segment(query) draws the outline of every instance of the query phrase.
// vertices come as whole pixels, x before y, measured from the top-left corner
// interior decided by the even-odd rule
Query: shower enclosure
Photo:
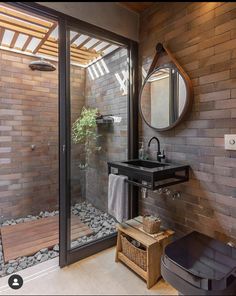
[[[107,162],[111,160],[127,159],[135,156],[136,151],[135,138],[136,134],[133,130],[136,124],[133,114],[137,107],[134,98],[136,87],[134,83],[134,55],[135,43],[127,39],[78,21],[67,20],[66,31],[61,31],[61,52],[66,52],[65,61],[61,60],[61,64],[66,74],[66,78],[61,86],[65,94],[60,99],[61,107],[60,121],[61,127],[61,168],[60,215],[61,235],[60,244],[61,248],[60,259],[61,267],[115,244],[116,238],[116,219],[109,214],[108,207],[108,177]],[[104,55],[85,66],[75,70],[73,66],[75,57],[71,40],[77,36],[77,44],[83,44],[89,41],[90,49],[103,49]],[[85,228],[83,237],[75,239],[73,228],[74,220],[77,215],[81,222],[87,225],[89,229]],[[134,204],[132,200],[136,194],[130,190],[130,205]],[[130,206],[130,210],[135,211],[134,207]],[[130,211],[130,215],[135,214]]]
[[[107,237],[116,233],[116,221],[108,212],[108,194],[107,190],[108,186],[107,161],[112,160],[127,159],[127,112],[127,104],[128,60],[127,49],[104,41],[93,38],[78,31],[70,31],[70,40],[79,36],[73,44],[80,45],[84,42],[90,46],[90,51],[94,50],[98,51],[103,48],[103,57],[97,59],[91,63],[88,56],[88,63],[85,59],[78,60],[74,60],[73,45],[70,46],[70,125],[71,132],[70,159],[71,217],[71,248],[75,248],[98,239]],[[80,237],[76,239],[73,227],[75,216],[78,216],[82,223]],[[74,67],[73,61],[85,63],[85,67]]]
[[[57,246],[46,246],[52,253],[59,252],[60,266],[62,267],[115,244],[116,238],[116,220],[108,212],[108,178],[107,161],[133,159],[137,154],[137,75],[137,43],[128,39],[34,3],[23,3],[17,2],[6,4],[8,9],[4,13],[19,15],[26,20],[18,27],[19,21],[14,25],[15,31],[9,46],[14,46],[23,26],[27,26],[28,15],[34,16],[39,25],[33,27],[35,31],[40,30],[43,34],[32,31],[32,27],[25,28],[29,34],[21,50],[12,48],[4,55],[8,59],[17,63],[11,67],[16,81],[20,76],[29,84],[25,91],[17,92],[13,89],[15,100],[7,103],[18,103],[18,99],[24,100],[29,105],[22,111],[16,110],[14,115],[20,120],[27,120],[27,129],[22,127],[22,134],[12,129],[1,131],[6,138],[8,132],[17,138],[17,147],[25,147],[8,157],[13,159],[21,154],[26,158],[18,168],[19,184],[12,186],[9,180],[2,182],[3,186],[9,185],[4,211],[11,218],[23,228],[35,224],[39,230],[38,222],[49,228],[47,221],[51,221],[50,229],[56,232]],[[46,56],[56,71],[49,74],[38,71],[44,61],[39,64],[34,61]],[[129,188],[129,202],[130,216],[135,215],[137,200],[135,189]],[[28,195],[15,193],[22,182],[27,184],[29,177],[33,184],[39,186],[32,190],[24,185]],[[34,34],[41,39],[37,47],[37,54],[27,52],[27,47],[34,38]],[[13,197],[20,200],[13,212],[7,200],[10,190],[14,190]],[[29,251],[25,256],[35,261],[45,255]],[[21,175],[23,169],[31,170],[32,166],[35,170],[35,175]],[[14,260],[20,261],[20,257],[15,255]],[[32,138],[35,133],[38,143]],[[58,244],[58,222],[59,224],[59,247]],[[12,16],[6,16],[13,22]],[[8,107],[14,110],[14,104]],[[49,61],[42,66],[49,66]],[[31,81],[30,74],[36,82]],[[15,13],[18,8],[21,14]],[[2,167],[1,175],[5,174]],[[0,27],[0,32],[6,30]],[[10,25],[6,21],[6,28]],[[3,61],[3,65],[10,63]],[[42,138],[37,135],[38,130]],[[22,84],[16,87],[23,88]],[[37,222],[28,221],[31,215],[30,219]],[[40,112],[35,109],[40,107]],[[7,164],[3,165],[8,169]]]

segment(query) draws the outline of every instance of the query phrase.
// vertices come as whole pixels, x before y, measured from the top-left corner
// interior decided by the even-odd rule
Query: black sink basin
[[[156,161],[148,160],[133,159],[129,160],[112,162],[108,162],[108,169],[109,173],[124,175],[128,177],[127,182],[135,186],[149,188],[147,189],[154,190],[164,187],[188,181],[189,179],[189,166],[180,164],[168,163],[163,163]]]
[[[135,166],[137,166],[147,168],[151,168],[164,167],[169,165],[167,164],[154,161],[140,160],[129,160],[131,161],[126,161],[123,163],[129,164]]]

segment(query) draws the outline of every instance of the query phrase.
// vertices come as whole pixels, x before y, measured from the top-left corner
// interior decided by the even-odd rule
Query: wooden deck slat
[[[33,221],[31,221],[9,226],[4,226],[0,229],[2,237],[3,250],[4,258],[5,262],[19,257],[32,255],[33,254],[44,248],[50,248],[59,243],[59,216],[54,216],[52,217],[43,218]],[[78,216],[72,215],[71,220],[71,239],[72,241],[80,237],[93,234],[93,232],[86,224],[82,223]]]

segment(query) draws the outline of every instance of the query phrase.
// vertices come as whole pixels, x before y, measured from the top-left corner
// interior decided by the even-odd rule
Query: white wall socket
[[[228,135],[224,135],[225,143],[225,149],[228,150],[236,150],[236,134],[230,134]]]

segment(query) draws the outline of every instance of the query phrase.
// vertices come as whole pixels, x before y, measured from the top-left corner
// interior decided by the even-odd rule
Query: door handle
[[[63,146],[62,144],[62,152],[65,153],[66,147],[65,143]]]

